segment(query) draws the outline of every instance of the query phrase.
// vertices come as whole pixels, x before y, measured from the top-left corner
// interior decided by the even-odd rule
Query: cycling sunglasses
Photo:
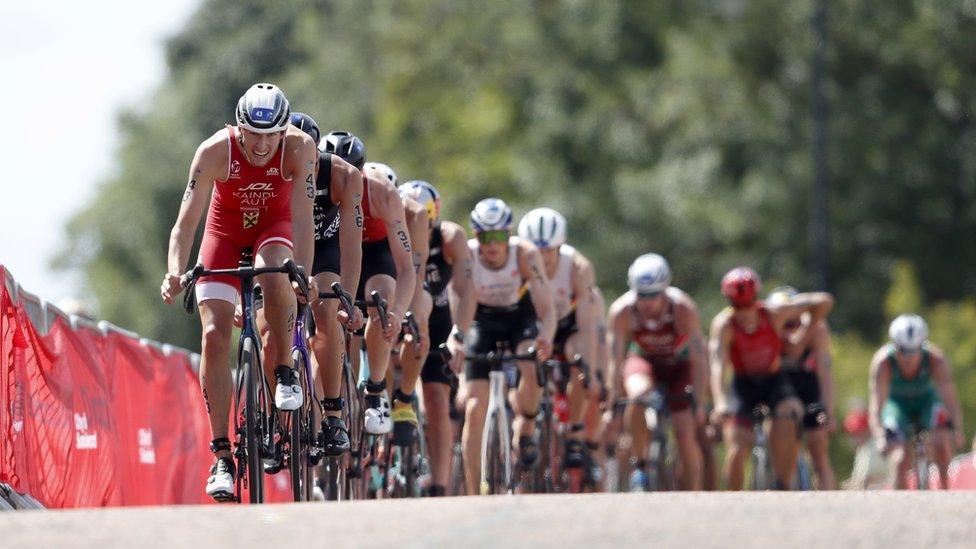
[[[792,319],[785,322],[783,326],[785,330],[791,331],[799,328],[801,324],[800,320]]]
[[[494,242],[504,243],[508,241],[509,237],[509,231],[503,229],[501,230],[493,230],[478,232],[476,236],[479,242],[483,244],[488,244]]]
[[[896,346],[896,353],[902,355],[911,356],[917,354],[921,352],[921,348],[911,348]]]
[[[645,292],[637,292],[638,299],[655,299],[663,293],[662,291],[649,291]]]

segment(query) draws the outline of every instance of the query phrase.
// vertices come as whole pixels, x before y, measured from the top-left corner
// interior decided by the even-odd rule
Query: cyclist
[[[411,301],[415,285],[416,275],[413,267],[412,250],[403,204],[388,175],[377,168],[363,172],[363,222],[361,274],[355,298],[361,300],[376,290],[389,305],[386,319],[381,319],[376,309],[370,308],[365,331],[366,351],[369,367],[369,376],[365,386],[365,401],[364,428],[368,434],[381,435],[391,432],[390,404],[386,394],[386,375],[392,346],[401,330],[401,321]],[[320,145],[325,151],[338,155],[353,164],[365,161],[365,149],[361,141],[350,133],[336,131],[324,136]],[[356,336],[352,342],[352,349],[359,349],[363,338]]]
[[[592,312],[595,305],[594,292],[594,273],[592,264],[582,253],[566,243],[567,235],[567,221],[558,211],[543,206],[532,210],[523,216],[518,225],[518,235],[521,240],[531,242],[537,246],[541,254],[552,298],[557,324],[554,342],[554,354],[568,361],[580,355],[587,365],[594,365],[597,340],[595,316]],[[564,452],[564,467],[581,469],[589,460],[583,440],[584,423],[583,417],[587,394],[580,368],[574,365],[567,372],[568,382],[566,392],[569,404],[569,421],[570,429],[566,436]],[[521,304],[526,307],[531,307],[531,300],[524,296]]]
[[[315,249],[312,274],[320,288],[328,288],[337,280],[345,288],[353,289],[358,286],[361,264],[363,215],[361,201],[363,195],[362,154],[347,155],[349,162],[337,155],[320,149],[314,172],[315,182],[313,216],[315,231]],[[339,455],[349,449],[350,443],[341,415],[344,404],[341,398],[343,337],[340,323],[346,321],[348,329],[356,329],[362,325],[362,314],[357,308],[352,319],[345,319],[345,313],[338,310],[338,301],[334,299],[314,299],[311,308],[313,317],[311,345],[323,391],[322,410],[323,453],[330,456]],[[302,113],[293,113],[290,123],[306,132],[316,143],[320,140],[318,124],[309,116]],[[338,149],[362,151],[362,145],[355,136],[337,138]]]
[[[427,307],[412,307],[428,347],[436,348],[445,343],[453,357],[450,366],[445,363],[441,353],[427,353],[420,372],[427,424],[426,430],[431,468],[431,484],[427,493],[433,497],[445,495],[450,472],[454,434],[450,419],[451,387],[456,381],[455,374],[463,363],[463,335],[470,327],[475,311],[474,289],[472,279],[473,263],[464,230],[457,224],[440,218],[441,198],[436,188],[427,181],[408,181],[399,187],[400,194],[411,198],[426,207],[429,220],[429,252],[425,267],[426,290],[420,298],[430,303]],[[405,363],[409,355],[402,355],[401,361]]]
[[[465,354],[471,356],[491,352],[502,342],[517,353],[525,353],[534,342],[537,360],[541,362],[550,357],[556,325],[551,295],[539,251],[534,244],[511,236],[512,212],[505,202],[497,198],[487,198],[477,203],[470,216],[470,223],[476,237],[468,241],[468,247],[475,258],[473,276],[477,306],[474,322],[464,336]],[[462,437],[467,494],[479,494],[481,459],[481,439],[486,417],[489,394],[489,366],[477,361],[468,361],[465,370],[465,420]],[[536,364],[530,361],[518,361],[520,379],[518,385],[513,430],[520,459],[525,468],[531,467],[538,458],[538,444],[534,437],[535,421],[541,396],[541,388],[537,382]],[[519,292],[523,279],[527,279],[535,315],[518,306]]]
[[[661,255],[650,253],[637,257],[628,270],[628,291],[611,305],[609,316],[609,329],[612,371],[630,399],[643,398],[655,392],[663,396],[670,415],[682,465],[682,486],[689,490],[700,490],[702,485],[702,455],[697,440],[697,426],[704,423],[703,410],[695,405],[701,402],[707,377],[704,341],[696,305],[689,295],[671,284],[672,275],[668,263]],[[630,480],[631,491],[648,490],[647,464],[650,435],[644,413],[646,407],[631,403],[626,410],[627,426],[633,439],[632,450],[634,468]],[[689,391],[695,398],[689,399]]]
[[[416,383],[419,376],[423,360],[427,353],[429,346],[426,328],[416,319],[420,316],[427,317],[430,307],[429,295],[423,291],[424,277],[421,269],[426,263],[429,252],[429,215],[426,208],[413,199],[400,193],[400,199],[404,208],[405,219],[412,248],[412,262],[414,270],[415,282],[409,306],[417,323],[419,341],[404,341],[398,352],[400,371],[400,386],[395,388],[393,408],[391,416],[393,421],[393,443],[402,446],[410,445],[416,438],[418,418],[413,406]],[[371,174],[375,173],[379,178],[395,188],[398,182],[398,178],[392,168],[385,164],[372,162],[366,164],[366,173]],[[388,369],[387,379],[392,379],[392,372]]]
[[[835,430],[835,422],[833,418],[834,402],[834,386],[830,348],[830,334],[826,320],[821,320],[817,325],[811,325],[809,313],[788,318],[783,324],[781,362],[795,392],[804,405],[803,422],[806,444],[819,480],[819,489],[836,490],[836,481],[828,450],[828,434]],[[773,289],[766,302],[772,306],[790,302],[798,292],[789,285]]]
[[[949,365],[942,350],[928,340],[928,326],[919,315],[903,314],[893,320],[889,328],[890,342],[882,346],[875,354],[871,362],[869,414],[871,431],[879,448],[891,457],[896,489],[907,488],[907,473],[912,460],[906,453],[907,436],[913,430],[928,430],[929,451],[933,454],[938,467],[941,487],[947,488],[947,469],[953,453],[953,444],[958,448],[964,444],[962,415]],[[954,437],[949,436],[950,429]]]
[[[741,490],[743,485],[743,467],[753,442],[753,411],[763,405],[768,406],[773,418],[769,442],[776,488],[787,489],[791,486],[797,459],[799,422],[802,417],[802,405],[781,368],[782,335],[784,323],[789,319],[809,312],[811,325],[815,325],[828,315],[834,304],[833,296],[826,292],[798,293],[787,303],[767,304],[757,298],[762,285],[758,274],[749,267],[736,267],[722,278],[721,289],[731,306],[718,313],[712,322],[710,342],[713,392],[715,417],[725,419],[724,436],[727,446],[725,472],[729,490]],[[730,391],[725,389],[724,378],[727,370],[733,371]]]
[[[312,200],[314,193],[313,171],[316,159],[314,142],[304,133],[289,125],[289,102],[280,89],[273,84],[259,83],[249,88],[236,104],[236,125],[218,131],[199,146],[190,167],[189,178],[178,216],[170,235],[167,270],[160,289],[162,299],[168,304],[182,289],[181,274],[186,267],[197,226],[206,209],[207,219],[198,261],[209,269],[237,268],[243,250],[252,248],[256,266],[278,266],[291,257],[301,266],[311,265],[313,246]],[[212,430],[211,450],[216,456],[205,490],[214,500],[233,500],[235,470],[228,430],[231,387],[229,364],[231,334],[240,286],[239,279],[227,276],[202,277],[195,288],[202,326],[200,380]],[[291,334],[295,318],[295,299],[285,274],[267,274],[257,277],[264,294],[266,318],[271,335],[263,349],[265,367],[276,381],[275,404],[281,410],[297,410],[304,398],[290,364]],[[310,288],[315,291],[314,280],[310,280]]]

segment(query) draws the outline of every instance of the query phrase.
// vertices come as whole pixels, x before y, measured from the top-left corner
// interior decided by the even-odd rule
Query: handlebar
[[[411,336],[413,341],[419,344],[420,340],[419,327],[412,312],[408,311],[405,315],[401,323],[403,327],[404,334]]]
[[[181,276],[182,284],[185,291],[184,300],[184,310],[189,314],[193,313],[194,298],[193,289],[199,278],[204,276],[225,275],[236,277],[241,279],[252,278],[258,275],[276,273],[287,274],[290,281],[296,283],[304,297],[308,300],[308,284],[304,274],[304,269],[289,258],[284,261],[280,267],[264,267],[244,266],[228,269],[206,269],[202,264],[198,264]]]
[[[500,364],[507,361],[532,360],[536,360],[536,348],[530,347],[525,354],[509,353],[500,353],[493,351],[483,354],[466,355],[463,359],[467,362],[488,362],[494,364]],[[443,343],[438,346],[438,350],[445,359],[445,361],[449,361],[453,356],[447,348],[446,344]]]
[[[340,282],[336,281],[330,285],[331,292],[321,292],[317,295],[319,299],[337,299],[340,301],[340,305],[349,317],[351,319],[353,316],[354,302],[350,293],[347,292],[342,286]]]

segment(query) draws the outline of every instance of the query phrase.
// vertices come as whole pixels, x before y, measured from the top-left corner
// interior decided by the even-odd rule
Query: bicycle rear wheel
[[[264,499],[264,479],[261,455],[263,421],[260,408],[260,396],[262,375],[260,361],[257,355],[255,340],[246,336],[242,345],[240,367],[244,377],[243,384],[246,396],[246,403],[244,412],[245,420],[245,435],[249,499],[249,503],[262,503]]]

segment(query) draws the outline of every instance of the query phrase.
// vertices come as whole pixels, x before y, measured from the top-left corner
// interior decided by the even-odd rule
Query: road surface
[[[25,511],[0,513],[0,547],[59,547],[178,547],[182,548],[375,547],[380,548],[443,547],[507,549],[518,547],[576,549],[595,547],[674,547],[678,548],[785,547],[820,547],[834,549],[845,547],[976,547],[976,492],[926,493],[863,492],[795,493],[702,493],[517,496],[243,506],[236,505],[155,507],[62,511]]]

